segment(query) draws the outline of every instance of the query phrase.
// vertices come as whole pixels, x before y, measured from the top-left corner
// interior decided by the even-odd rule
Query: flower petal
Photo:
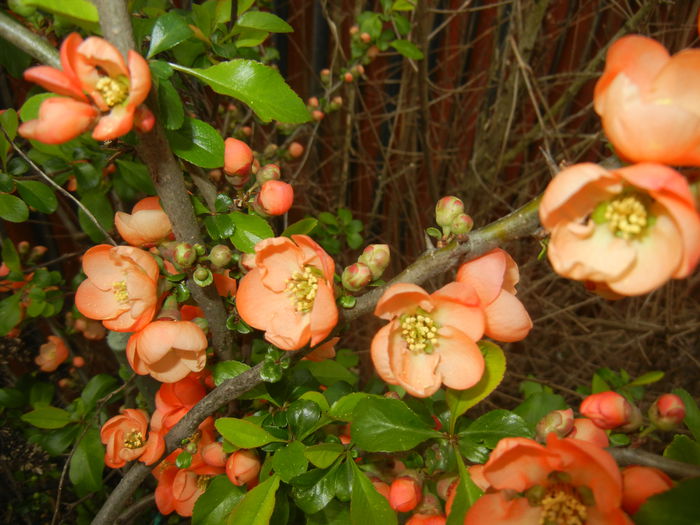
[[[81,89],[79,83],[64,72],[52,67],[46,66],[36,66],[26,70],[23,75],[25,80],[38,84],[44,88],[57,94],[66,96],[87,103],[88,99]]]
[[[392,329],[396,328],[394,320],[380,329],[375,335],[371,344],[371,355],[374,366],[379,376],[386,382],[390,384],[398,384],[391,367],[389,356],[389,340]]]
[[[259,270],[262,283],[271,290],[275,292],[284,292],[288,280],[294,272],[299,271],[303,265],[303,258],[302,251],[289,239],[285,237],[278,237],[262,240],[256,246],[256,268]]]
[[[309,343],[311,336],[310,315],[298,313],[290,303],[287,307],[276,308],[274,312],[268,312],[267,314],[270,318],[270,323],[265,334],[265,339],[283,350],[297,350]]]
[[[94,120],[98,115],[97,111],[88,104],[68,98],[60,97],[53,97],[43,101],[40,107],[38,119],[28,121],[20,125],[17,132],[23,137],[49,144],[61,144],[73,139],[85,132],[91,127]]]
[[[535,485],[542,484],[552,470],[558,470],[561,465],[561,461],[558,456],[533,440],[525,438],[504,438],[499,441],[484,467],[483,475],[496,490],[510,489],[521,492]]]
[[[485,325],[485,318],[483,309],[479,306],[467,306],[441,298],[436,296],[433,300],[435,307],[430,316],[438,323],[441,331],[446,328],[453,328],[458,330],[465,334],[473,341],[477,341],[481,339],[484,333]]]
[[[260,268],[256,268],[244,275],[240,281],[236,298],[236,305],[239,315],[246,323],[255,328],[262,330],[266,330],[270,323],[270,308],[274,305],[278,305],[283,301],[287,301],[291,306],[291,301],[284,293],[276,293],[272,291],[267,287],[263,285]]]
[[[480,380],[483,375],[485,365],[483,355],[474,341],[462,332],[451,327],[444,327],[439,330],[440,337],[435,352],[441,357],[437,369],[442,379],[442,383],[453,389],[462,390],[472,387]]]
[[[501,290],[506,268],[506,252],[500,249],[495,249],[485,254],[462,265],[458,270],[456,280],[470,284],[475,288],[480,300],[483,304],[487,304],[493,301],[497,297]]]
[[[389,343],[389,353],[390,365],[398,384],[404,388],[411,395],[422,398],[430,396],[440,388],[442,382],[440,375],[436,372],[441,357],[437,352],[430,354],[410,351],[401,337],[399,331],[393,331],[390,336]]]
[[[111,291],[105,291],[97,288],[89,279],[84,281],[80,284],[75,296],[75,303],[76,307],[80,313],[91,319],[101,320],[110,319],[115,317],[128,309],[126,305],[117,300],[116,295]]]
[[[485,312],[486,322],[485,331],[486,335],[498,341],[505,342],[512,342],[519,341],[525,338],[528,334],[533,325],[530,317],[527,311],[521,302],[512,294],[504,290],[493,302],[485,307]]]
[[[330,333],[336,325],[338,321],[338,312],[333,292],[332,285],[324,281],[319,280],[316,295],[311,313],[310,323],[311,335],[311,345],[314,346],[324,340]]]
[[[464,525],[539,525],[541,514],[541,507],[536,507],[530,506],[527,499],[523,497],[518,497],[511,499],[507,498],[502,492],[483,494],[469,509],[464,521]]]
[[[130,80],[129,93],[127,104],[134,108],[146,100],[151,87],[151,76],[149,67],[147,61],[139,54],[132,50],[128,51],[128,67]]]
[[[415,284],[405,283],[398,283],[390,286],[384,293],[377,303],[373,314],[383,319],[389,320],[408,312],[412,312],[419,307],[428,312],[432,311],[433,307],[428,293],[423,289]]]

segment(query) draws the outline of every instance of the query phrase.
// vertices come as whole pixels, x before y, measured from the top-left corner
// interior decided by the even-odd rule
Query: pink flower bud
[[[366,44],[370,42],[371,40],[371,35],[368,33],[364,32],[360,34],[360,38],[362,42]]]
[[[313,120],[317,121],[321,121],[325,116],[324,112],[320,110],[313,110],[311,113]]]
[[[225,142],[224,171],[229,178],[229,180],[234,186],[239,187],[245,184],[249,177],[253,160],[253,153],[250,147],[243,141],[233,138],[228,138]]]
[[[215,245],[211,250],[209,255],[209,259],[211,263],[220,268],[227,266],[231,261],[232,257],[232,253],[230,248],[224,245]]]
[[[632,408],[629,402],[621,395],[613,391],[606,391],[588,396],[582,403],[580,409],[581,414],[589,418],[599,427],[606,430],[616,428],[631,422]]]
[[[256,211],[261,212],[265,215],[274,216],[282,215],[288,211],[291,207],[293,202],[294,196],[293,188],[290,184],[276,180],[268,180],[262,186],[257,196],[255,203],[255,207]]]
[[[452,196],[447,196],[440,199],[436,205],[435,213],[436,217],[436,221],[438,225],[444,228],[451,227],[456,217],[464,212],[464,207],[463,203],[459,198]]]
[[[574,420],[574,427],[568,435],[567,438],[573,438],[589,442],[602,448],[609,446],[609,440],[606,432],[602,429],[594,424],[590,419],[582,418],[578,418]]]
[[[81,368],[86,365],[85,364],[85,359],[81,356],[75,356],[72,361],[73,366],[77,368]]]
[[[20,241],[17,245],[17,250],[20,255],[25,255],[29,253],[30,247],[30,243],[27,241]]]
[[[308,106],[312,107],[313,108],[318,108],[319,106],[319,102],[318,98],[314,96],[315,97],[310,97],[308,100]]]
[[[237,486],[241,486],[256,479],[261,467],[260,461],[256,453],[252,450],[240,449],[231,454],[226,463],[226,473],[230,481]]]
[[[558,437],[565,437],[573,429],[574,421],[574,417],[573,410],[571,408],[563,410],[555,410],[550,412],[539,421],[536,427],[536,434],[538,439],[543,442],[546,440],[546,436],[551,432],[555,432]]]
[[[358,262],[346,267],[344,270],[341,278],[343,287],[350,291],[354,292],[358,291],[368,285],[372,279],[372,274],[369,267],[362,263]]]
[[[270,180],[279,180],[281,176],[281,172],[279,166],[275,164],[266,164],[257,171],[256,176],[257,183],[262,184]]]
[[[390,486],[389,503],[394,510],[401,512],[408,512],[414,509],[420,502],[422,498],[422,493],[420,485],[416,479],[408,476],[402,476],[395,479]]]
[[[373,244],[368,246],[364,249],[362,254],[357,260],[365,265],[370,269],[373,280],[379,279],[391,261],[389,246],[385,244]]]
[[[674,394],[667,393],[660,396],[649,409],[648,414],[650,419],[655,426],[661,430],[668,431],[675,429],[681,423],[685,417],[686,409],[684,404],[681,398]]]
[[[624,511],[631,515],[636,513],[649,497],[666,491],[673,487],[673,482],[665,473],[658,469],[650,467],[638,466],[634,465],[625,468],[621,471],[623,483],[622,508]]]
[[[298,158],[302,156],[304,152],[304,147],[300,143],[295,141],[296,142],[293,142],[289,145],[288,150],[289,155],[293,158]]]
[[[183,242],[177,244],[175,248],[174,255],[174,259],[177,264],[183,268],[188,268],[193,265],[197,258],[197,254],[192,245],[188,243]]]

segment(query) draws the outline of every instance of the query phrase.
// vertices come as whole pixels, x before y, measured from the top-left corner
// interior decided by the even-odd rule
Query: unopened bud
[[[217,267],[222,268],[228,265],[231,261],[232,257],[232,253],[230,248],[224,245],[215,245],[211,250],[209,255],[209,259],[212,264]]]
[[[372,279],[375,280],[380,278],[388,266],[391,258],[390,253],[389,246],[385,244],[373,244],[366,247],[363,251],[362,255],[358,258],[358,262],[365,264],[370,270],[372,275]]]
[[[573,409],[569,408],[564,410],[555,410],[550,412],[541,419],[536,426],[536,434],[538,439],[544,442],[549,433],[554,432],[558,437],[563,438],[573,429],[574,421]]]
[[[574,424],[572,430],[566,437],[586,441],[602,448],[609,447],[609,439],[606,431],[597,426],[592,420],[585,418],[578,418],[574,420]]]
[[[356,25],[354,25],[349,28],[349,34],[352,36],[359,33],[359,27]]]
[[[195,250],[192,245],[188,243],[183,242],[177,244],[175,248],[174,255],[174,260],[180,267],[184,268],[188,268],[193,265],[197,258],[197,254]]]
[[[396,392],[392,390],[390,390],[385,393],[384,393],[383,397],[390,399],[401,399],[400,395]]]
[[[353,66],[351,70],[352,74],[355,76],[359,76],[364,75],[365,71],[364,66],[360,64],[356,64],[358,65]]]
[[[346,267],[342,274],[341,280],[344,288],[353,292],[357,292],[369,284],[372,280],[372,274],[370,268],[365,264],[358,262]]]
[[[330,77],[331,73],[329,69],[325,68],[326,69],[321,70],[319,74],[321,82],[325,84],[329,83],[330,81]]]
[[[312,108],[318,108],[319,106],[319,102],[318,98],[314,96],[315,97],[310,97],[308,100],[308,106],[310,106]]]
[[[85,364],[85,359],[81,356],[74,356],[72,362],[73,366],[77,368],[82,368]]]
[[[592,420],[599,427],[606,430],[616,428],[625,425],[631,421],[633,413],[632,407],[625,397],[613,391],[605,391],[588,396],[583,401],[580,407],[581,414]]]
[[[227,459],[226,454],[224,453],[222,444],[218,442],[213,442],[203,447],[201,453],[202,458],[205,463],[211,466],[217,467],[221,467],[225,466]]]
[[[352,73],[350,72],[346,72],[345,74],[344,72],[343,78],[346,83],[351,83],[354,81],[354,77]]]
[[[269,158],[274,156],[277,152],[279,148],[280,147],[276,144],[270,143],[264,148],[263,152],[263,156]]]
[[[25,255],[29,252],[30,248],[30,243],[27,241],[20,241],[17,245],[17,252],[21,255]]]
[[[451,225],[451,231],[456,235],[463,236],[468,234],[472,230],[473,226],[473,219],[469,215],[462,213],[457,216],[453,221]]]
[[[330,102],[328,106],[328,111],[335,111],[341,108],[343,103],[343,98],[339,96],[335,96]]]
[[[422,496],[422,491],[419,482],[411,476],[402,476],[395,479],[390,486],[389,503],[394,510],[401,512],[408,512],[414,509],[421,502]]]
[[[294,192],[292,186],[285,182],[277,180],[268,180],[262,186],[256,198],[254,208],[258,213],[268,216],[277,216],[285,214],[291,208],[294,198]]]
[[[628,417],[628,422],[615,430],[627,433],[635,431],[642,426],[643,422],[643,416],[640,409],[634,404],[630,404],[630,413]]]
[[[321,121],[325,116],[324,112],[320,110],[313,110],[311,113],[313,120],[317,121]]]
[[[661,430],[668,431],[675,429],[682,422],[685,417],[686,409],[682,399],[677,395],[668,393],[660,396],[649,409],[648,414],[650,419],[655,426]]]
[[[443,228],[450,227],[457,216],[465,212],[463,203],[459,198],[452,196],[447,196],[440,199],[436,205],[435,213],[437,224]]]
[[[370,43],[371,39],[371,35],[368,33],[364,32],[360,34],[360,39],[363,43],[367,44]]]
[[[370,479],[374,487],[385,499],[389,500],[390,489],[389,485],[380,479],[376,477],[371,477]]]
[[[227,476],[232,483],[237,486],[241,486],[256,479],[260,470],[261,466],[260,460],[255,452],[251,450],[239,449],[229,456],[226,465],[226,472]]]
[[[225,142],[224,171],[227,176],[227,180],[236,188],[243,186],[248,180],[250,175],[253,158],[253,153],[250,147],[244,142],[235,138],[228,138]]]
[[[302,156],[304,152],[304,146],[298,142],[293,142],[288,146],[288,151],[289,155],[293,158],[298,158]]]
[[[211,271],[207,268],[200,266],[193,272],[193,279],[198,286],[203,287],[210,285],[213,281],[213,275]]]
[[[194,243],[193,247],[195,251],[198,256],[204,256],[206,253],[206,248],[203,244],[199,243]]]
[[[279,166],[275,164],[267,164],[259,169],[256,174],[256,181],[261,185],[269,180],[279,180],[281,176],[281,172]]]
[[[27,263],[31,264],[35,262],[43,256],[49,249],[45,246],[39,245],[33,247],[29,253],[29,255],[27,259]]]
[[[446,501],[449,496],[449,490],[451,486],[455,481],[459,482],[459,478],[453,475],[450,475],[439,479],[436,484],[436,490],[439,497]]]

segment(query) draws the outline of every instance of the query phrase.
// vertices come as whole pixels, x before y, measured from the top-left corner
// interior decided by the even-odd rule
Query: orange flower
[[[700,105],[696,94],[700,86],[700,50],[694,49],[685,50],[671,57],[663,45],[652,39],[636,35],[622,37],[612,45],[608,51],[605,71],[595,86],[594,101],[595,110],[601,117],[605,132],[620,156],[632,162],[655,162],[672,165],[700,165]]]
[[[292,239],[281,237],[266,239],[256,245],[256,267],[240,280],[236,303],[239,315],[247,324],[264,331],[266,340],[284,350],[297,350],[308,344],[316,345],[325,339],[337,323],[338,317],[333,288],[334,262],[319,245],[306,235],[292,235]]]
[[[206,395],[205,388],[191,375],[173,383],[166,383],[162,384],[155,397],[156,409],[152,417],[151,426],[156,430],[166,433],[196,404]]]
[[[606,391],[590,395],[585,398],[581,404],[580,409],[581,414],[592,420],[596,426],[606,430],[616,428],[629,423],[632,415],[632,407],[625,397],[613,391]]]
[[[261,465],[260,459],[254,450],[240,449],[230,455],[226,463],[226,473],[229,479],[234,485],[239,486],[250,483],[257,480]]]
[[[410,394],[417,397],[428,397],[437,391],[442,383],[451,388],[462,390],[475,385],[482,376],[484,368],[483,356],[475,342],[482,337],[484,329],[484,316],[477,293],[469,284],[453,282],[430,295],[417,285],[402,283],[394,284],[385,292],[376,305],[374,314],[391,322],[374,336],[371,346],[371,355],[378,374],[387,383],[400,385]]]
[[[24,75],[25,79],[39,84],[46,89],[63,96],[45,100],[40,107],[38,119],[23,123],[18,131],[24,137],[51,144],[57,144],[68,141],[93,127],[95,120],[99,117],[92,133],[93,138],[100,141],[113,140],[129,132],[134,124],[143,131],[149,131],[155,122],[151,111],[138,107],[146,98],[151,86],[150,70],[145,59],[133,50],[128,52],[128,65],[114,45],[99,37],[90,37],[83,41],[77,33],[72,33],[63,42],[60,52],[62,71],[45,65],[28,69]]]
[[[157,380],[166,383],[174,383],[184,378],[191,372],[200,372],[206,364],[206,349],[208,345],[206,336],[198,325],[190,321],[181,321],[159,320],[149,324],[142,330],[132,335],[129,339],[126,350],[127,357],[131,366],[137,374],[144,375],[149,374]]]
[[[133,208],[131,214],[116,211],[114,224],[122,238],[131,245],[138,246],[155,243],[169,236],[172,232],[172,226],[168,217],[162,208],[158,197],[148,197],[139,201]]]
[[[604,450],[594,445],[574,439],[560,439],[553,433],[548,436],[546,447],[526,438],[506,438],[501,440],[484,466],[483,474],[493,490],[479,498],[469,510],[465,519],[464,525],[508,525],[516,523],[520,525],[538,525],[542,523],[567,523],[573,525],[627,525],[632,523],[620,508],[622,500],[622,479],[614,459]]]
[[[626,295],[640,295],[655,289],[671,278],[685,278],[692,272],[700,257],[700,219],[695,209],[693,198],[685,178],[671,168],[656,164],[638,164],[611,171],[594,164],[585,163],[575,165],[560,172],[546,189],[540,207],[540,218],[543,225],[551,234],[548,250],[548,257],[556,272],[567,278],[604,282],[615,293]]]
[[[51,335],[52,336],[48,336],[48,341],[40,346],[39,351],[39,355],[35,358],[35,362],[43,372],[52,372],[56,370],[59,365],[67,359],[69,351],[64,341],[59,337]]]
[[[477,258],[462,265],[458,271],[456,281],[472,285],[475,289],[483,306],[485,315],[485,334],[495,340],[506,342],[512,342],[524,339],[532,327],[532,322],[522,303],[515,297],[516,293],[515,286],[519,280],[518,266],[508,253],[499,248],[497,248]]]
[[[102,427],[100,435],[102,443],[106,445],[105,464],[112,468],[121,468],[128,462],[139,458],[148,465],[154,462],[163,454],[166,445],[161,435],[152,431],[146,441],[148,422],[148,416],[144,411],[136,409],[124,409],[121,414],[110,418]]]
[[[193,465],[185,469],[179,469],[172,463],[182,450],[179,449],[160,464],[158,468],[153,471],[158,480],[158,485],[155,492],[155,499],[159,512],[166,515],[175,511],[179,515],[185,517],[192,516],[194,506],[197,500],[206,490],[209,481],[213,476],[223,473],[223,468],[210,466],[202,463],[195,467],[193,458]]]
[[[609,439],[606,431],[597,426],[592,420],[585,418],[574,418],[573,428],[567,436],[569,438],[573,438],[591,443],[602,448],[605,448],[609,446]]]
[[[237,283],[235,278],[230,277],[230,270],[228,269],[221,273],[215,272],[212,273],[214,284],[218,294],[223,297],[235,297],[237,290]]]
[[[83,256],[83,270],[88,278],[81,283],[76,293],[75,302],[77,309],[85,316],[92,319],[102,320],[104,326],[110,330],[122,332],[138,331],[151,321],[156,311],[157,301],[156,291],[159,272],[157,264],[152,255],[137,248],[122,246],[113,247],[105,244],[91,247]]]
[[[630,514],[635,514],[648,498],[654,495],[667,491],[673,487],[673,482],[665,473],[658,469],[650,467],[638,466],[630,466],[622,469],[623,487],[622,506],[625,511]]]

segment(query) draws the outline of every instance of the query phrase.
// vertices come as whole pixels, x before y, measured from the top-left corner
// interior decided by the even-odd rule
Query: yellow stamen
[[[125,436],[123,443],[126,448],[133,449],[140,448],[145,445],[145,440],[143,434],[137,430],[133,430]]]
[[[112,289],[114,294],[116,298],[120,303],[124,303],[128,301],[129,297],[127,289],[126,281],[119,281],[112,284]]]
[[[202,490],[206,490],[210,480],[215,476],[212,475],[199,475],[196,482],[197,487],[201,489]]]
[[[437,345],[437,333],[438,327],[434,320],[426,314],[418,312],[418,314],[402,316],[400,320],[402,338],[406,341],[408,348],[413,352],[422,352],[430,354],[434,351],[434,347]]]
[[[286,289],[297,311],[303,313],[307,313],[312,310],[318,287],[318,270],[310,266],[305,266],[303,271],[295,271],[287,282]]]
[[[608,205],[605,211],[605,218],[612,233],[626,240],[634,239],[640,237],[645,230],[648,224],[648,213],[646,207],[636,196],[629,195],[612,200]]]
[[[97,82],[95,87],[102,97],[107,106],[112,107],[121,103],[126,100],[129,94],[129,84],[124,78],[114,78],[106,76],[102,76]]]
[[[556,484],[549,487],[540,502],[542,509],[539,525],[585,525],[587,517],[587,511],[586,507],[582,502],[580,496],[572,486],[567,484]]]

